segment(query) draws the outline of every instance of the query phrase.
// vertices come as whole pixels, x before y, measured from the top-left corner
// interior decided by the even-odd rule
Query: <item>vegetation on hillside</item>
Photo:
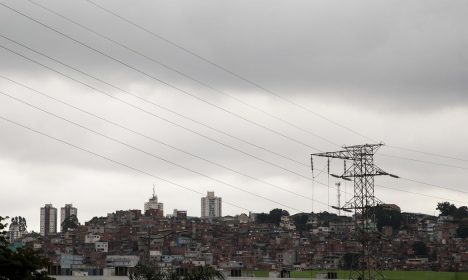
[[[47,276],[47,272],[42,270],[49,266],[49,261],[30,249],[18,249],[17,251],[13,251],[8,248],[9,243],[5,236],[6,232],[5,229],[7,224],[2,223],[6,218],[0,216],[0,280],[49,280],[54,279]]]

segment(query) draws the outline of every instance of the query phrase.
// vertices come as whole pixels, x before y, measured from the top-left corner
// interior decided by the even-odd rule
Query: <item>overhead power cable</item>
[[[30,131],[61,143],[92,155],[105,160],[124,167],[139,173],[149,176],[153,178],[170,184],[175,186],[197,194],[206,195],[203,193],[183,185],[176,183],[171,180],[161,177],[140,169],[134,167],[122,162],[113,159],[84,148],[71,143],[35,129],[20,123],[12,120],[0,115],[0,119],[4,120],[4,121],[14,125]],[[230,202],[223,199],[223,202],[230,205],[243,210],[250,211],[250,210],[246,208]]]
[[[44,113],[66,122],[106,139],[118,144],[139,152],[169,164],[193,173],[229,187],[275,204],[300,212],[297,208],[281,203],[266,197],[245,189],[236,186],[232,184],[216,178],[174,162],[165,158],[152,153],[115,138],[107,135],[83,125],[58,115],[33,104],[12,96],[4,92],[0,91],[0,94]]]
[[[447,190],[455,192],[458,192],[468,194],[468,191],[466,191],[454,188],[449,187],[445,187],[440,185],[429,183],[418,180],[403,177],[399,177],[402,179],[411,182],[433,187]]]
[[[468,167],[459,166],[450,164],[441,163],[439,162],[429,161],[417,159],[407,157],[392,155],[381,153],[379,155],[392,158],[401,159],[405,160],[410,161],[421,163],[434,165],[447,167],[451,168],[468,170]]]
[[[266,160],[262,158],[246,152],[239,149],[233,146],[229,145],[184,126],[137,106],[113,95],[74,78],[70,76],[45,65],[35,60],[25,56],[15,51],[1,45],[0,47],[23,58],[39,65],[67,78],[68,78],[89,88],[103,95],[118,101],[144,113],[162,120],[180,128],[187,131],[218,144],[228,148],[260,161],[277,168],[288,172],[294,174],[307,180],[310,180],[310,178],[299,173],[272,162]]]
[[[48,25],[22,12],[3,3],[0,3],[0,5],[54,32],[86,48],[126,67],[151,79],[164,85],[174,89],[178,92],[218,109],[228,114],[246,122],[289,140],[295,143],[316,151],[321,151],[321,150],[302,141],[289,136],[276,130],[256,122],[232,111],[200,97],[190,92],[172,84],[144,71],[121,60],[110,55],[87,44]]]
[[[375,184],[375,186],[391,190],[396,191],[394,190],[398,191],[412,194],[427,197],[432,198],[434,199],[448,201],[462,203],[466,203],[466,201],[462,201],[450,199],[442,197],[431,195],[430,195],[426,193],[422,193],[410,191],[403,189],[399,189],[385,186],[377,184]]]
[[[242,75],[235,72],[187,48],[177,43],[134,22],[120,15],[115,12],[108,9],[103,6],[98,4],[94,1],[88,0],[84,0],[101,10],[143,31],[148,34],[173,46],[217,68],[261,90],[274,96],[282,101],[308,112],[314,115],[335,125],[371,141],[376,143],[379,142],[367,136],[339,123],[300,104],[292,100],[270,90],[263,86],[258,83],[251,80]]]
[[[203,122],[198,121],[192,118],[171,109],[158,103],[138,95],[101,79],[77,68],[36,50],[16,40],[10,38],[1,34],[0,37],[1,37],[28,50],[55,62],[99,82],[109,86],[127,95],[129,95],[137,99],[182,118],[224,135],[262,150],[300,165],[308,167],[308,164],[303,163],[288,156],[279,153],[236,136],[214,127]],[[61,73],[36,61],[5,47],[0,46],[1,47],[32,62],[40,65],[52,71],[75,81],[88,87],[88,85]]]
[[[36,6],[81,28],[124,49],[133,53],[167,69],[184,77],[211,90],[229,98],[241,104],[281,122],[313,136],[338,147],[339,145],[330,140],[315,133],[308,129],[302,127],[275,115],[257,106],[253,105],[238,98],[203,81],[187,74],[180,70],[152,57],[132,48],[127,45],[109,37],[62,14],[33,0],[27,0]]]
[[[176,147],[163,141],[157,139],[151,136],[144,134],[133,129],[110,120],[78,107],[74,105],[57,98],[28,86],[24,84],[17,81],[11,79],[0,74],[0,77],[24,88],[28,89],[28,90],[61,104],[85,114],[105,122],[119,128],[154,142],[190,156],[195,158],[206,162],[210,164],[224,169],[240,175],[244,176],[253,180],[273,187],[306,199],[311,200],[311,198],[296,192],[289,190],[288,189],[255,177],[219,163],[213,161],[184,150]],[[326,205],[326,204],[320,201],[315,201],[317,202]],[[22,101],[16,100],[20,102]]]
[[[197,132],[184,126],[178,124],[160,116],[150,112],[137,106],[127,102],[126,101],[112,95],[96,88],[88,84],[78,80],[57,70],[56,70],[37,61],[8,48],[0,45],[0,47],[14,54],[56,73],[74,81],[87,87],[95,91],[108,97],[121,102],[129,106],[155,117],[188,131],[233,150],[268,164],[279,169],[283,170],[310,181],[311,179],[308,177],[299,173],[283,167],[279,165],[266,160],[246,152],[207,136]],[[319,181],[314,181],[321,185],[326,186],[326,184]]]
[[[280,121],[317,137],[333,145],[338,146],[339,145],[323,137],[308,130],[306,130],[294,124],[283,119],[277,117],[259,108],[241,100],[222,91],[213,87],[210,85],[200,80],[194,78],[186,74],[181,71],[167,65],[155,59],[133,49],[117,41],[75,21],[57,12],[31,0],[27,0],[37,6],[47,11],[80,27],[123,48],[132,52],[157,64],[183,76],[204,86],[214,91],[229,97],[247,106],[251,107],[264,113]],[[395,157],[406,160],[437,165],[458,168],[464,169],[468,169],[463,167],[455,166],[447,164],[433,162],[415,159],[404,157],[400,157],[389,155],[381,154],[384,156]],[[288,137],[283,133],[276,131],[283,136]],[[300,144],[308,145],[301,141],[300,141]],[[72,38],[69,39],[73,40],[76,42],[77,41]],[[57,30],[52,28],[54,32]],[[95,51],[97,50],[91,48]],[[35,21],[37,20],[31,19]],[[65,37],[69,38],[68,36]]]
[[[27,57],[12,50],[0,45],[0,47],[28,60],[44,67],[54,72],[59,74],[88,87],[107,96],[108,96],[108,94],[100,90],[89,85],[69,76],[51,68],[41,63]],[[124,101],[114,97],[111,95],[108,97],[111,97],[116,99],[130,106],[136,108],[134,107],[139,108],[130,103]],[[279,167],[273,163],[266,161],[266,163],[291,172],[291,171],[290,170]],[[312,180],[311,179],[307,177],[293,171],[292,172],[293,173],[302,177],[303,177],[308,180]],[[314,181],[317,183],[323,186],[327,186],[328,185],[319,181]],[[398,191],[402,191],[402,190],[394,188],[388,187],[384,187],[388,189],[392,189]],[[249,154],[251,156],[260,160],[264,161],[262,159]],[[152,113],[145,111],[146,112],[152,115],[154,115]],[[420,195],[427,196],[426,194],[422,194]],[[242,150],[241,153],[245,153]],[[140,109],[138,110],[142,110],[144,109]]]
[[[450,159],[459,161],[468,162],[468,159],[446,155],[436,154],[438,153],[427,152],[415,149],[392,145],[386,145],[386,147],[388,147],[396,149],[404,150],[416,153],[432,156],[437,157]]]
[[[84,0],[93,6],[106,13],[146,33],[151,36],[168,44],[190,55],[199,59],[204,62],[209,64],[216,68],[245,82],[269,94],[274,96],[287,103],[302,110],[312,114],[324,120],[365,139],[375,143],[380,142],[363,134],[347,126],[341,124],[325,116],[286,97],[273,91],[258,83],[253,81],[242,75],[206,57],[201,55],[194,51],[178,43],[135,22],[125,17],[120,14],[105,7],[91,0]],[[454,157],[428,152],[397,146],[388,145],[388,147],[420,153],[440,157],[463,161],[468,161],[468,159]]]

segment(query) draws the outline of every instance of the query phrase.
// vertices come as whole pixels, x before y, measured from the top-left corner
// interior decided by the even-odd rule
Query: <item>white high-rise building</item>
[[[204,218],[212,218],[221,217],[222,215],[222,201],[221,197],[217,197],[215,196],[213,191],[208,191],[206,197],[202,197],[201,200],[201,217]]]
[[[51,204],[47,204],[43,207],[41,207],[40,212],[40,234],[44,236],[57,233],[57,208],[53,207],[53,205]]]
[[[65,204],[65,207],[61,207],[61,212],[60,227],[62,232],[63,230],[63,229],[62,225],[65,219],[70,217],[71,215],[75,215],[77,218],[77,209],[75,206],[74,208],[72,204]]]
[[[153,195],[149,200],[149,201],[144,203],[144,210],[145,212],[150,209],[156,209],[161,211],[162,213],[163,211],[163,203],[159,203],[158,200],[157,196],[155,195],[155,191],[153,186]]]

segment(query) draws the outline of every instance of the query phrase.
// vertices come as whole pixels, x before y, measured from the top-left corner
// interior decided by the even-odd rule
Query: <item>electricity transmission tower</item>
[[[382,202],[374,196],[374,177],[377,176],[387,175],[395,178],[399,177],[384,171],[374,164],[374,154],[384,144],[366,144],[364,145],[346,146],[340,151],[312,154],[312,158],[315,156],[320,157],[341,159],[345,161],[345,168],[342,175],[330,174],[331,176],[349,181],[354,180],[354,196],[341,207],[338,209],[348,212],[354,210],[355,216],[355,238],[360,244],[360,251],[356,252],[357,258],[357,262],[353,267],[350,277],[352,279],[367,280],[384,279],[381,269],[381,258],[379,256],[381,240],[377,228],[373,208]],[[346,161],[353,163],[346,169]]]

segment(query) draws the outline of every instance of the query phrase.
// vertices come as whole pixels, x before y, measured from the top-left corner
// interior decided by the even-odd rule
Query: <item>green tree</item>
[[[418,241],[414,243],[412,247],[413,250],[415,255],[420,256],[427,256],[428,254],[428,249],[425,243],[421,241]]]
[[[24,249],[20,249],[14,252],[8,248],[8,243],[4,236],[7,224],[3,224],[3,220],[6,218],[0,216],[0,279],[5,280],[50,280],[54,278],[48,277],[46,272],[41,270],[49,265],[49,260],[39,255],[35,251]]]
[[[27,226],[26,219],[24,217],[18,216],[11,219],[11,225],[15,225],[19,226],[19,231],[21,232],[25,232],[27,228]]]
[[[459,220],[460,220],[468,218],[468,207],[466,206],[460,206],[456,211],[454,215],[454,219],[455,218]]]
[[[341,268],[348,270],[356,269],[358,267],[359,255],[360,254],[352,253],[345,253],[343,257],[343,264],[342,262],[343,267]]]
[[[309,218],[309,214],[303,213],[299,213],[293,216],[292,217],[297,230],[301,231],[306,230],[309,228],[307,224]]]
[[[289,212],[288,211],[276,208],[269,212],[269,214],[261,213],[257,215],[256,221],[259,223],[270,223],[274,224],[279,225],[281,221],[281,217],[284,216],[289,216]]]
[[[457,230],[457,237],[462,238],[468,238],[468,224],[463,224],[459,226]]]
[[[70,229],[74,229],[78,227],[80,225],[78,219],[76,215],[70,215],[69,217],[65,218],[61,225],[64,232],[68,231]]]
[[[439,210],[441,216],[453,216],[455,215],[457,211],[457,207],[455,205],[448,202],[440,202],[442,203],[438,203],[437,206],[436,210]]]
[[[386,208],[382,205],[378,205],[373,209],[377,223],[378,230],[381,231],[383,226],[390,226],[394,229],[392,230],[396,230],[400,229],[400,228],[402,221],[402,216],[400,211]]]

